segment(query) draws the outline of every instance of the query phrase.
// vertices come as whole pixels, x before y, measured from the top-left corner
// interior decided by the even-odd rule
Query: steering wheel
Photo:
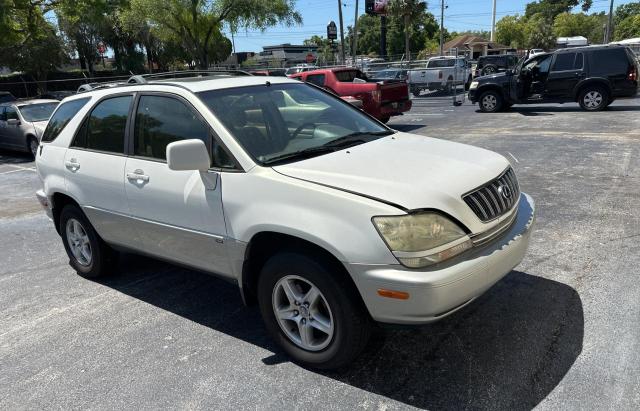
[[[295,139],[301,131],[305,129],[306,126],[310,126],[315,130],[317,126],[315,125],[317,124],[313,123],[307,122],[308,123],[304,123],[298,127],[296,129],[292,134],[292,139]]]

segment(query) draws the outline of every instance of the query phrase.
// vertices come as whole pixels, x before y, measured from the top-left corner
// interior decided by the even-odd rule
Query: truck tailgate
[[[404,82],[392,82],[379,84],[379,89],[381,93],[381,102],[383,103],[402,101],[409,99],[409,94],[408,85]]]

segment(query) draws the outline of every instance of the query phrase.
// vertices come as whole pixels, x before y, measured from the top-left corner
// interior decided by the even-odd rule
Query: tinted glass
[[[368,80],[367,79],[366,75],[359,70],[341,70],[343,71],[339,71],[335,72],[335,75],[338,81],[343,82],[353,82],[356,78],[364,80]]]
[[[42,139],[43,142],[49,142],[54,140],[64,128],[67,124],[89,100],[89,98],[84,98],[75,100],[74,100],[61,104],[51,117],[44,132]]]
[[[132,96],[123,96],[108,99],[101,102],[93,109],[89,118],[87,134],[86,148],[94,150],[115,153],[124,153],[125,130],[130,104],[132,100]]]
[[[590,66],[592,73],[597,74],[606,74],[610,75],[621,74],[626,74],[630,64],[624,49],[620,48],[621,49],[608,49],[594,50],[591,57]]]
[[[19,120],[18,114],[16,109],[12,107],[6,107],[5,116],[6,120],[10,120],[12,119]]]
[[[5,107],[0,107],[0,121],[6,121],[6,118]]]
[[[321,74],[317,75],[309,75],[306,80],[307,82],[320,86],[324,86],[325,76],[324,74]]]
[[[455,59],[440,59],[438,60],[432,60],[428,62],[427,68],[437,68],[450,67],[454,67],[455,63]],[[487,64],[486,61],[485,64]]]
[[[40,104],[34,104],[19,106],[19,108],[24,119],[27,121],[35,122],[48,120],[52,113],[58,105],[58,103],[42,103]]]
[[[251,156],[263,165],[272,164],[280,158],[307,149],[315,149],[342,137],[358,133],[358,142],[366,142],[380,137],[374,134],[390,132],[357,109],[339,99],[308,85],[297,83],[266,86],[262,85],[238,88],[207,91],[199,93],[200,97],[245,150]]]
[[[183,103],[175,98],[160,96],[142,96],[137,107],[134,137],[134,155],[164,160],[166,159],[166,146],[173,142],[188,139],[200,139],[208,146],[209,129],[192,110]]]
[[[553,67],[553,71],[559,71],[572,70],[574,66],[574,62],[576,57],[576,53],[562,53],[557,55]]]

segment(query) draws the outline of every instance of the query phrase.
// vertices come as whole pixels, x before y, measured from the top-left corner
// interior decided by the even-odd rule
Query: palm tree
[[[411,62],[410,41],[410,32],[412,25],[421,20],[426,12],[427,8],[427,2],[420,0],[391,0],[388,5],[388,9],[389,13],[397,17],[401,17],[404,23],[405,45],[405,54],[407,61]]]

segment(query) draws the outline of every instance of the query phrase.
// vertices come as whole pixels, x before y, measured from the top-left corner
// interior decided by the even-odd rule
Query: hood
[[[476,77],[474,80],[479,81],[484,81],[500,79],[507,77],[507,74],[504,72],[500,72],[492,74],[483,76]]]
[[[47,125],[48,121],[39,121],[37,122],[32,122],[32,126],[33,125],[38,138],[42,138],[42,136]]]
[[[461,207],[467,208],[460,196],[496,177],[509,166],[509,162],[502,156],[494,152],[472,146],[434,138],[405,133],[397,133],[371,142],[317,157],[289,164],[273,167],[277,172],[292,177],[332,187],[385,201],[409,210],[430,208],[437,209],[456,215]]]

